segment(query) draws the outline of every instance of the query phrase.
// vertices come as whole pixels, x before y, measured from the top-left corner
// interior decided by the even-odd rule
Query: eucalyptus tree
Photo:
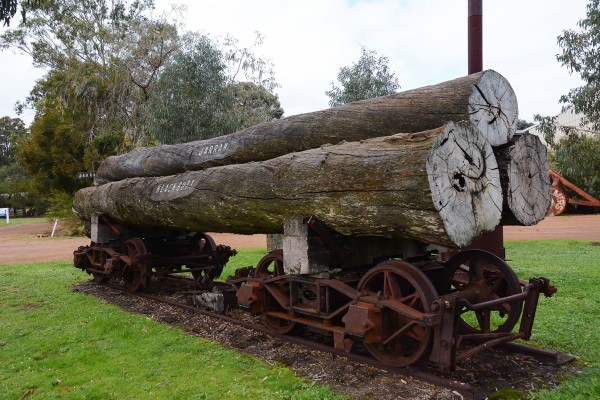
[[[563,106],[563,111],[571,110],[584,116],[579,126],[562,126],[556,117],[536,115],[535,119],[539,124],[536,128],[544,134],[546,142],[552,147],[551,159],[553,167],[575,184],[594,196],[600,196],[600,133],[600,0],[590,0],[587,6],[586,17],[577,22],[577,29],[566,29],[556,38],[561,51],[556,57],[560,64],[567,68],[570,74],[578,74],[584,84],[572,89],[558,100]],[[558,130],[565,134],[560,140],[555,140]]]
[[[582,123],[590,123],[595,131],[600,132],[600,6],[600,0],[591,0],[587,6],[586,17],[578,22],[578,30],[567,29],[556,39],[563,52],[557,55],[557,60],[571,72],[578,74],[583,82],[582,86],[571,89],[568,93],[561,97],[560,102],[568,107],[572,106],[575,112],[585,114],[586,120]]]
[[[5,26],[9,26],[11,21],[17,12],[19,2],[16,0],[0,0],[0,22],[3,22]],[[21,10],[20,12],[23,20],[25,20],[27,10],[32,9],[39,7],[41,3],[49,0],[21,0]]]
[[[275,84],[269,62],[253,54],[251,47],[241,47],[236,40],[229,37],[222,43],[213,42],[199,35],[179,36],[177,14],[171,19],[153,17],[153,0],[54,0],[40,2],[39,7],[29,10],[27,19],[0,34],[0,50],[14,49],[30,55],[34,65],[48,70],[46,76],[38,81],[21,107],[32,106],[37,111],[29,134],[19,146],[19,159],[31,177],[34,191],[46,198],[54,193],[72,193],[88,182],[76,180],[76,172],[91,169],[94,161],[143,145],[196,138],[202,132],[212,135],[229,132],[247,124],[282,115],[277,97],[271,93]]]
[[[154,88],[154,94],[148,101],[145,114],[147,124],[157,142],[165,144],[179,143],[218,136],[236,131],[255,124],[282,117],[283,113],[277,96],[272,92],[277,85],[273,76],[271,65],[268,61],[253,54],[252,47],[240,47],[238,41],[228,36],[220,43],[204,35],[192,33],[185,36],[181,47],[165,65]],[[259,44],[262,39],[258,34],[254,45]]]
[[[24,137],[27,132],[24,122],[19,118],[12,118],[8,116],[0,118],[0,166],[5,166],[14,163],[16,159],[18,140]]]
[[[563,112],[570,108],[575,112],[584,115],[580,127],[568,127],[559,125],[554,117],[535,115],[535,121],[540,123],[539,128],[544,134],[547,141],[551,146],[555,146],[554,138],[557,130],[562,131],[568,135],[574,133],[580,134],[589,129],[600,133],[600,0],[590,0],[587,6],[586,17],[577,22],[577,29],[566,29],[556,38],[561,51],[556,57],[560,64],[567,68],[570,74],[578,74],[583,82],[581,86],[571,89],[568,93],[560,97],[559,101],[563,105]]]
[[[77,108],[77,114],[85,113],[86,126],[84,134],[88,143],[92,142],[94,137],[108,130],[118,130],[123,137],[125,148],[147,143],[147,135],[139,120],[140,109],[148,99],[160,69],[170,55],[179,46],[176,26],[164,19],[152,19],[153,2],[149,0],[132,1],[116,0],[109,2],[105,0],[57,0],[42,2],[38,8],[30,10],[27,19],[14,28],[10,28],[0,36],[0,49],[13,48],[30,55],[35,65],[65,76],[64,84],[53,93],[59,98],[53,105],[63,110]],[[29,105],[34,105],[38,113],[44,113],[43,93],[34,90],[29,98]]]
[[[19,118],[13,118],[6,116],[0,119],[0,207],[9,207],[15,209],[24,207],[30,205],[31,199],[29,194],[30,180],[23,165],[17,158],[19,143],[28,136],[28,132],[23,121]]]
[[[16,14],[17,10],[17,0],[0,0],[0,21],[4,23],[5,25],[9,25],[11,18]]]
[[[341,67],[338,73],[337,78],[339,86],[333,82],[331,84],[331,90],[325,92],[330,99],[329,104],[332,107],[356,101],[395,93],[400,87],[397,78],[388,66],[389,60],[386,56],[378,56],[375,51],[362,47],[361,51],[361,55],[358,61],[350,66]]]

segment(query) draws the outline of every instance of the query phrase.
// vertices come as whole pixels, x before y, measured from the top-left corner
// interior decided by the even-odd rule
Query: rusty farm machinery
[[[590,207],[600,208],[600,201],[589,194],[571,182],[554,170],[550,169],[549,172],[552,183],[551,190],[552,204],[550,208],[549,213],[556,216],[568,211],[569,205],[578,205]],[[580,197],[579,199],[567,193],[566,189],[568,189]]]

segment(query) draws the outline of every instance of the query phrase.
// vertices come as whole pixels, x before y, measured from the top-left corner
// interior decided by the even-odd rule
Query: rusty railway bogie
[[[262,258],[257,269],[238,285],[238,305],[254,313],[263,315],[263,323],[277,333],[287,333],[297,326],[309,327],[329,334],[333,339],[333,346],[338,350],[350,351],[359,343],[376,359],[392,367],[405,367],[428,359],[446,373],[453,370],[456,363],[487,349],[518,339],[530,339],[539,294],[552,295],[555,290],[546,278],[533,279],[522,286],[510,268],[500,259],[490,253],[479,250],[468,250],[459,253],[443,264],[436,261],[421,262],[418,267],[406,261],[387,260],[367,270],[360,278],[353,275],[327,278],[263,273],[265,260],[282,264],[283,258],[279,249]],[[519,332],[512,332],[520,318]],[[439,280],[440,268],[444,273],[446,278]],[[470,347],[463,349],[468,342]]]
[[[83,246],[74,252],[74,262],[75,266],[93,275],[95,281],[102,282],[110,278],[123,279],[129,291],[136,291],[147,287],[152,275],[157,277],[174,274],[189,273],[200,283],[210,285],[213,279],[219,277],[230,256],[235,255],[235,250],[223,245],[216,245],[211,237],[205,234],[200,233],[184,238],[151,238],[143,239],[137,236],[124,240],[115,240],[104,244],[93,243],[89,246]]]
[[[518,339],[530,339],[539,295],[552,295],[555,290],[544,277],[526,282],[519,281],[513,271],[503,260],[492,254],[481,250],[452,251],[453,256],[448,259],[447,254],[420,253],[399,260],[395,255],[375,257],[371,265],[347,267],[348,254],[338,246],[327,228],[314,217],[304,221],[334,254],[329,272],[309,274],[287,274],[284,265],[284,253],[282,249],[269,252],[253,267],[241,268],[225,282],[214,282],[235,250],[215,243],[209,235],[198,233],[184,236],[150,237],[128,237],[105,244],[93,244],[74,251],[75,266],[93,275],[95,280],[101,282],[110,277],[124,280],[128,290],[135,291],[146,288],[151,278],[187,272],[192,274],[198,288],[232,297],[236,306],[260,316],[262,324],[275,334],[286,334],[306,328],[325,334],[335,350],[350,354],[363,349],[381,363],[394,368],[429,362],[446,372],[452,371],[457,363],[482,351]],[[513,331],[520,320],[518,331]]]

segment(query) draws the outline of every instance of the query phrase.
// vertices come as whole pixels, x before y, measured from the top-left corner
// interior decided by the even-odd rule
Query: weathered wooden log
[[[526,134],[513,137],[507,144],[494,148],[499,170],[503,196],[503,203],[501,225],[534,225],[540,222],[545,216],[551,204],[551,181],[549,175],[549,167],[546,148],[538,137],[534,135]]]
[[[359,101],[331,109],[298,115],[279,120],[257,125],[229,135],[183,144],[134,149],[131,153],[107,158],[99,167],[95,178],[98,184],[139,176],[164,176],[216,166],[266,160],[289,153],[318,147],[322,145],[389,135],[401,132],[412,133],[436,128],[448,121],[471,121],[493,146],[504,144],[513,136],[518,118],[518,107],[515,94],[507,80],[494,70],[489,70],[434,85],[367,100]]]
[[[263,162],[229,165],[164,177],[133,178],[81,190],[75,196],[74,211],[87,220],[94,214],[103,213],[128,226],[175,228],[190,231],[249,233],[282,233],[284,218],[314,215],[330,228],[342,234],[414,239],[429,243],[461,247],[467,245],[485,231],[493,229],[500,221],[502,198],[496,161],[490,143],[469,123],[449,123],[439,128],[419,133],[398,134],[391,136],[329,146],[286,155]]]

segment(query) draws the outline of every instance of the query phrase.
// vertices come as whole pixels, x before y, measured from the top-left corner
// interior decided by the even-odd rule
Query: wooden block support
[[[284,271],[288,274],[310,274],[325,273],[337,268],[347,269],[373,265],[380,259],[395,257],[404,258],[423,254],[426,245],[416,240],[404,239],[393,239],[370,236],[361,237],[353,236],[347,236],[328,230],[335,243],[343,253],[342,259],[328,246],[322,240],[305,222],[306,217],[293,217],[284,219],[283,249],[284,255]]]
[[[92,242],[99,243],[108,243],[110,240],[117,239],[118,235],[115,234],[101,219],[99,214],[93,214],[91,217],[91,238]]]

